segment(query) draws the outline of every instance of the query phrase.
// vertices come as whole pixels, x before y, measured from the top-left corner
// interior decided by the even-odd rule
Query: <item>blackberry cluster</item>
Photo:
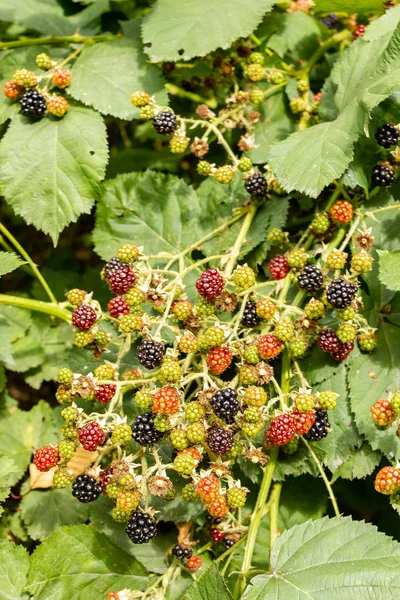
[[[239,409],[238,396],[236,390],[228,387],[217,391],[212,398],[211,405],[215,414],[221,419],[228,424],[234,423],[234,416],[238,413]]]
[[[321,288],[323,284],[323,279],[321,271],[316,266],[307,265],[301,272],[298,277],[298,284],[300,288],[309,291],[315,291]]]
[[[182,560],[190,558],[192,555],[192,551],[188,548],[183,548],[178,544],[176,545],[175,545],[172,551],[172,553],[176,556],[178,560]]]
[[[72,489],[72,495],[78,500],[83,503],[91,502],[97,499],[100,495],[102,491],[102,485],[96,482],[96,479],[86,474],[78,476],[73,484]]]
[[[135,441],[141,445],[144,446],[152,445],[158,441],[163,437],[163,433],[159,432],[154,426],[154,419],[155,415],[151,412],[146,412],[137,416],[132,426],[132,436]]]
[[[234,441],[232,434],[229,430],[222,428],[215,428],[211,429],[207,437],[206,442],[211,452],[217,455],[222,455],[228,452],[232,449]]]
[[[247,178],[245,182],[245,188],[249,194],[255,197],[263,197],[266,195],[267,187],[267,182],[265,177],[260,173],[255,173],[255,174]]]
[[[328,418],[328,413],[324,410],[320,409],[315,412],[315,421],[310,429],[307,434],[304,434],[304,438],[308,441],[313,442],[321,440],[327,436],[329,431],[330,425]]]
[[[242,326],[250,328],[255,327],[260,323],[260,318],[257,313],[256,308],[256,302],[250,300],[246,302],[241,321]]]
[[[349,307],[354,299],[357,293],[357,285],[349,283],[344,280],[344,278],[340,278],[332,281],[329,285],[327,289],[326,296],[328,301],[330,305],[337,309],[343,309]]]
[[[173,133],[177,127],[176,116],[175,114],[169,111],[165,111],[156,115],[153,119],[153,125],[156,131],[160,134],[169,135]]]
[[[379,145],[385,148],[389,148],[397,144],[399,136],[398,130],[391,124],[387,123],[378,128],[375,134],[375,137]]]
[[[126,526],[126,533],[133,543],[138,544],[142,544],[147,543],[157,535],[156,521],[148,514],[140,511],[134,511],[131,516]]]
[[[45,97],[35,90],[30,90],[24,94],[20,100],[21,113],[25,116],[40,118],[44,116],[47,106]]]
[[[159,343],[152,340],[145,340],[138,346],[137,353],[139,362],[148,369],[154,369],[161,365],[164,355],[164,349],[163,345]]]

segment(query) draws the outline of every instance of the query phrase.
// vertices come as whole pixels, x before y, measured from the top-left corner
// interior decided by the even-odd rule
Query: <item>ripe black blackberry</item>
[[[153,125],[156,131],[160,134],[168,135],[173,133],[177,127],[176,119],[176,115],[169,111],[165,111],[156,115],[153,119]]]
[[[164,353],[164,349],[163,345],[159,343],[152,340],[143,340],[139,346],[137,352],[139,361],[142,365],[148,369],[153,369],[159,366],[163,359]]]
[[[233,437],[230,431],[226,429],[217,427],[211,429],[206,439],[206,442],[211,452],[217,455],[222,455],[231,450],[234,442]]]
[[[319,334],[317,341],[320,348],[323,352],[331,353],[339,351],[342,344],[336,334],[332,329],[327,328],[322,330]]]
[[[378,128],[375,134],[375,137],[379,145],[385,148],[389,148],[397,144],[399,136],[398,130],[391,124],[387,123]]]
[[[78,476],[72,486],[72,495],[77,498],[80,502],[85,503],[92,502],[98,498],[102,491],[102,485],[96,481],[96,479],[86,474]]]
[[[137,416],[134,422],[131,427],[132,429],[132,436],[134,440],[138,443],[143,446],[151,445],[158,441],[163,437],[163,433],[154,428],[154,419],[155,415],[151,412],[146,412]]]
[[[148,514],[140,511],[134,511],[131,516],[126,526],[126,533],[133,543],[138,544],[142,544],[147,543],[157,535],[156,521]]]
[[[178,559],[179,560],[187,559],[191,557],[192,555],[192,551],[188,548],[183,548],[178,544],[176,545],[175,545],[172,551],[172,552]]]
[[[228,424],[234,423],[234,418],[239,409],[239,404],[237,398],[238,396],[236,390],[228,387],[217,391],[211,399],[211,405],[214,412],[218,417]]]
[[[229,538],[226,537],[223,541],[224,547],[227,549],[231,548],[235,543],[235,541],[233,539]]]
[[[20,100],[21,112],[24,116],[28,116],[40,118],[43,117],[47,107],[45,97],[35,90],[30,90],[24,94]]]
[[[334,29],[338,21],[338,19],[335,13],[331,13],[324,17],[319,19],[319,21],[327,27],[327,29]]]
[[[245,180],[245,187],[248,193],[253,196],[258,197],[264,197],[266,193],[267,187],[267,182],[265,177],[260,173],[256,173]]]
[[[315,421],[308,433],[303,436],[307,441],[313,442],[321,440],[328,435],[328,430],[330,427],[327,411],[320,409],[315,412]]]
[[[260,318],[256,311],[256,302],[250,300],[246,302],[241,321],[242,325],[249,328],[257,326],[260,322]]]
[[[389,165],[382,164],[378,164],[373,166],[372,173],[372,183],[377,186],[383,187],[385,186],[389,186],[393,183],[394,179],[394,172],[393,168]]]
[[[103,274],[106,279],[108,279],[115,273],[119,271],[125,267],[124,263],[122,263],[118,257],[112,257],[105,265],[103,269]]]
[[[321,288],[323,284],[323,279],[321,271],[316,266],[306,265],[298,276],[298,284],[300,288],[309,291],[315,291]]]
[[[333,307],[338,309],[342,309],[346,308],[350,306],[357,293],[357,285],[346,282],[343,278],[338,278],[340,279],[333,280],[329,285],[327,289],[326,296],[329,303]]]

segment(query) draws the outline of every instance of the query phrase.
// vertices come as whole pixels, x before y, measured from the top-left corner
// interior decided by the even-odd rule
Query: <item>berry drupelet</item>
[[[24,94],[20,100],[21,112],[24,116],[27,116],[39,118],[43,117],[45,113],[47,107],[45,97],[35,90],[30,90]]]
[[[215,414],[228,424],[234,423],[234,418],[239,409],[238,396],[236,390],[228,387],[217,391],[211,399],[211,405]]]
[[[397,144],[399,136],[398,130],[391,124],[387,123],[378,128],[375,134],[376,142],[381,146],[385,148],[389,148]]]
[[[265,177],[260,173],[255,173],[255,174],[247,178],[245,182],[245,188],[249,194],[255,197],[264,197],[266,193],[267,187],[267,182]]]
[[[153,119],[153,125],[155,130],[160,134],[169,135],[173,133],[177,127],[176,116],[175,114],[169,111],[165,111],[156,115]]]
[[[196,287],[199,294],[203,297],[212,302],[222,293],[224,286],[224,280],[222,276],[217,269],[208,269],[202,273],[200,277],[196,281]]]
[[[307,265],[301,272],[298,277],[298,284],[300,288],[309,291],[317,291],[322,287],[323,283],[323,279],[321,271],[316,266]]]
[[[158,441],[163,437],[163,433],[156,430],[154,426],[154,419],[155,415],[151,412],[146,412],[137,416],[132,426],[132,436],[134,440],[138,443],[143,446],[151,445]]]
[[[373,184],[377,186],[384,187],[389,186],[393,183],[394,179],[394,172],[393,168],[389,165],[382,164],[378,164],[373,167],[371,179]]]
[[[257,313],[256,306],[257,306],[256,302],[250,300],[246,302],[241,321],[242,326],[250,328],[255,327],[260,323],[260,318]]]
[[[321,440],[327,436],[329,432],[330,425],[327,412],[324,410],[320,409],[315,412],[315,422],[309,430],[303,437],[308,441],[313,442]]]
[[[350,306],[357,293],[357,285],[346,282],[343,278],[338,278],[340,279],[333,280],[329,285],[327,289],[326,296],[329,303],[333,307],[338,309],[342,309],[346,308]]]
[[[156,526],[156,522],[149,514],[139,511],[134,511],[131,516],[126,526],[126,533],[133,543],[138,544],[142,544],[147,543],[156,536],[157,532]]]
[[[229,430],[222,428],[212,428],[207,437],[206,442],[211,452],[217,455],[222,455],[228,452],[232,449],[234,441],[231,433]]]
[[[142,365],[148,369],[154,369],[161,365],[164,355],[164,349],[163,345],[159,343],[152,340],[143,340],[139,346],[137,352],[139,361]]]
[[[100,495],[102,491],[102,485],[96,481],[96,479],[86,474],[78,476],[73,484],[72,489],[72,495],[78,500],[83,503],[91,502],[97,499]]]

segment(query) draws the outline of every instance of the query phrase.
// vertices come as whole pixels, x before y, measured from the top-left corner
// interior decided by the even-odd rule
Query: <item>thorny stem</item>
[[[308,449],[319,471],[327,489],[336,517],[341,517],[341,513],[340,513],[334,493],[330,483],[325,473],[321,463],[312,448],[308,441],[301,437],[302,440]]]
[[[55,303],[46,302],[9,295],[0,294],[0,304],[8,305],[35,311],[52,315],[52,316],[57,317],[69,323],[71,322],[71,313],[66,309]]]
[[[225,277],[229,277],[232,273],[241,250],[242,245],[244,244],[251,225],[257,211],[257,207],[255,204],[251,204],[249,208],[248,212],[242,224],[240,229],[239,234],[233,247],[231,251],[230,258],[226,266],[224,271]]]

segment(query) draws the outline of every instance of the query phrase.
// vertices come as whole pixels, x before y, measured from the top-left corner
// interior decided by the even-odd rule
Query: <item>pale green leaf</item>
[[[21,260],[17,255],[11,252],[6,252],[0,251],[0,277],[15,270],[21,266],[21,265],[26,264],[26,261]]]
[[[18,116],[12,122],[0,144],[0,190],[14,210],[28,222],[51,236],[55,243],[62,229],[71,222],[76,221],[80,214],[89,212],[94,201],[98,198],[100,181],[104,176],[108,153],[105,127],[101,117],[93,111],[79,107],[70,107],[69,111],[62,119],[46,118],[34,123],[26,117]]]
[[[248,0],[245,4],[240,0],[221,0],[217,3],[213,0],[204,0],[201,4],[196,0],[186,0],[182,3],[178,3],[174,0],[160,0],[153,5],[152,10],[144,20],[142,28],[143,38],[147,51],[153,62],[166,61],[188,60],[195,56],[202,56],[220,47],[225,49],[229,47],[234,40],[240,37],[247,37],[259,24],[265,12],[269,11],[274,4],[274,0]]]
[[[186,592],[181,600],[214,600],[216,597],[219,600],[231,600],[232,596],[229,591],[224,580],[220,574],[215,564],[212,564],[192,585]]]
[[[64,12],[57,0],[14,0],[11,2],[2,2],[0,5],[0,20],[9,21],[20,24],[29,29],[40,31],[42,33],[52,35],[72,35],[74,32],[73,26],[64,15]]]
[[[95,108],[102,113],[125,119],[139,118],[139,110],[130,104],[130,96],[133,91],[144,90],[155,96],[158,104],[165,105],[168,97],[164,85],[164,81],[158,67],[151,65],[147,63],[138,40],[139,36],[135,38],[124,38],[96,44],[85,48],[74,65],[72,71],[72,81],[68,91],[76,99]]]
[[[380,600],[397,599],[400,593],[400,579],[398,575],[400,567],[400,544],[381,533],[373,526],[364,522],[353,522],[350,517],[344,518],[326,518],[296,526],[284,532],[276,541],[271,554],[269,575],[259,575],[252,579],[243,596],[243,600],[273,600],[280,598],[287,600],[305,600],[309,599],[328,600]]]
[[[326,12],[330,13],[335,12],[342,12],[350,14],[368,12],[376,12],[380,13],[382,9],[382,4],[380,0],[354,0],[349,4],[348,0],[315,0],[315,12]]]
[[[21,600],[26,597],[23,593],[26,583],[29,564],[29,554],[23,546],[18,546],[11,542],[5,541],[0,542],[0,600]]]
[[[268,37],[267,46],[276,52],[282,59],[287,53],[296,58],[308,58],[317,48],[321,34],[321,30],[319,25],[314,18],[301,11],[297,11],[287,14],[276,13],[264,21],[260,28],[268,27],[272,20],[274,32]]]
[[[253,162],[257,164],[266,162],[271,145],[284,139],[295,130],[295,122],[289,111],[286,97],[283,91],[267,98],[261,105],[261,116],[254,129],[254,133],[256,141],[256,147],[252,149],[249,155]]]
[[[91,526],[79,525],[71,527],[63,527],[40,544],[31,556],[27,588],[36,600],[47,600],[52,597],[58,600],[92,600],[96,598],[105,598],[108,592],[116,589],[120,590],[125,588],[133,590],[142,589],[149,585],[149,579],[146,571],[142,565],[132,557],[113,544],[106,536],[96,531]]]
[[[396,252],[389,252],[385,250],[378,250],[379,260],[379,278],[382,283],[391,290],[400,291],[400,251]]]
[[[354,452],[335,472],[332,478],[332,482],[333,482],[340,478],[352,480],[364,478],[372,473],[381,460],[382,456],[379,451],[374,451],[367,442],[364,442],[361,447]]]

